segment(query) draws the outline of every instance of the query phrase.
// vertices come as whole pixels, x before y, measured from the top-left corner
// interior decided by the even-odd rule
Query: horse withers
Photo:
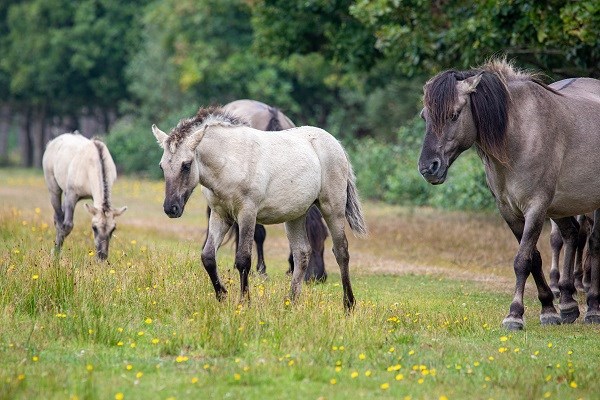
[[[88,139],[76,132],[62,134],[49,142],[44,153],[42,162],[45,180],[50,194],[51,203],[54,209],[54,222],[56,230],[55,249],[59,252],[65,239],[72,230],[75,204],[81,199],[93,198],[93,205],[85,204],[86,209],[92,216],[92,226],[96,251],[96,257],[100,260],[107,260],[110,240],[116,226],[115,218],[124,213],[127,206],[116,209],[111,206],[111,192],[112,186],[117,176],[116,167],[106,145],[98,139]]]
[[[253,236],[256,224],[269,224],[284,223],[296,267],[292,275],[291,290],[292,299],[296,299],[300,293],[311,250],[306,229],[306,217],[310,206],[317,205],[332,236],[334,254],[340,269],[343,289],[343,303],[347,310],[353,308],[355,301],[350,282],[348,244],[345,232],[346,219],[354,232],[361,235],[367,234],[357,193],[352,168],[343,148],[335,138],[322,129],[307,126],[268,134],[252,128],[240,117],[230,114],[219,108],[200,108],[194,117],[182,120],[168,135],[153,125],[153,134],[164,151],[160,163],[165,179],[165,192],[164,211],[171,218],[181,217],[187,201],[198,184],[202,185],[202,190],[212,211],[209,220],[209,235],[202,251],[202,262],[209,275],[218,300],[224,298],[227,292],[217,274],[216,253],[226,234],[234,222],[239,224],[240,237],[234,263],[240,274],[242,300],[248,297],[248,276],[250,269]]]
[[[600,167],[592,161],[600,157],[600,81],[588,78],[573,78],[546,85],[533,74],[520,71],[504,60],[493,60],[482,67],[466,71],[447,70],[430,79],[424,87],[424,106],[422,115],[426,123],[426,132],[418,165],[419,170],[425,179],[432,184],[442,184],[454,160],[465,150],[474,146],[483,160],[488,184],[495,198],[498,209],[519,243],[519,248],[514,261],[516,280],[515,290],[509,313],[502,323],[507,329],[523,329],[523,297],[526,279],[533,274],[542,308],[540,319],[543,325],[574,321],[580,313],[574,297],[573,268],[578,230],[571,217],[593,211],[595,216],[588,247],[591,260],[591,282],[587,297],[586,322],[600,323],[600,179]],[[546,216],[556,223],[565,245],[564,263],[559,283],[560,297],[560,316],[553,305],[553,295],[544,277],[541,256],[536,246]]]
[[[223,106],[224,111],[247,119],[251,127],[265,131],[278,131],[290,129],[295,127],[292,121],[279,109],[255,100],[241,99],[229,103]],[[306,228],[311,247],[311,252],[305,277],[305,281],[311,281],[324,282],[327,277],[323,256],[324,244],[328,234],[317,206],[312,206],[309,210],[306,223]],[[257,224],[254,234],[258,258],[256,268],[259,273],[266,275],[266,265],[264,259],[264,243],[266,236],[266,231],[263,225]],[[289,268],[288,274],[293,274],[294,267],[292,251],[288,257]],[[235,223],[236,245],[239,238],[239,228]]]

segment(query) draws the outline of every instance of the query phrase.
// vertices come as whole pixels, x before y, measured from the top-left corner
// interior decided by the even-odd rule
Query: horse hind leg
[[[351,311],[355,305],[355,300],[352,289],[349,272],[349,262],[348,241],[344,230],[345,226],[345,202],[341,202],[339,207],[336,208],[328,205],[326,202],[321,202],[321,211],[331,235],[333,246],[333,252],[340,269],[341,278],[343,289],[343,301],[346,311]]]
[[[587,294],[586,302],[588,307],[584,320],[585,323],[592,323],[596,324],[600,323],[600,210],[596,210],[594,213],[594,222],[590,236],[588,240],[588,249],[590,260],[590,285]]]
[[[311,248],[312,250],[309,259],[308,268],[305,277],[305,281],[318,282],[325,282],[327,278],[323,256],[324,250],[324,243],[328,235],[327,228],[324,223],[319,209],[314,205],[309,208],[306,221],[306,229]]]
[[[249,301],[249,273],[251,269],[252,247],[256,225],[256,212],[247,212],[238,215],[239,237],[235,258],[235,268],[240,272],[240,286],[241,284],[240,298],[240,302]]]
[[[265,277],[267,276],[265,260],[264,259],[264,244],[266,237],[266,230],[264,226],[260,224],[256,224],[254,232],[254,242],[256,243],[257,257],[257,264],[256,269],[259,274]]]
[[[563,241],[558,227],[554,221],[551,221],[550,243],[552,254],[552,259],[550,273],[549,275],[550,279],[550,287],[555,298],[558,299],[560,296],[560,292],[558,284],[560,278],[559,265],[560,255],[563,245]]]
[[[296,301],[300,295],[301,291],[302,283],[306,273],[311,249],[306,230],[306,215],[285,223],[286,232],[290,245],[293,256],[293,263],[294,267],[291,282],[291,297],[293,301]]]
[[[579,226],[578,238],[577,242],[575,263],[574,270],[574,281],[576,290],[582,292],[586,291],[583,283],[584,273],[584,254],[586,245],[590,232],[591,227],[589,218],[585,215],[580,215],[577,219]]]
[[[563,269],[559,279],[560,299],[559,306],[561,318],[563,323],[573,323],[580,315],[578,303],[573,296],[576,291],[574,283],[574,264],[577,246],[579,231],[579,225],[574,217],[570,217],[558,219],[555,221],[559,229],[565,247]]]

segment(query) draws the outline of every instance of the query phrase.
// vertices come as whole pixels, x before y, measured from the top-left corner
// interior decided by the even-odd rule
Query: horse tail
[[[283,130],[281,124],[279,120],[279,111],[277,108],[269,106],[268,108],[270,116],[270,119],[266,128],[265,127],[265,131],[279,131]]]
[[[362,209],[355,183],[355,176],[350,163],[348,163],[349,169],[349,175],[347,181],[347,198],[345,212],[346,218],[353,232],[358,236],[363,237],[367,235],[367,230],[365,221],[362,213]]]

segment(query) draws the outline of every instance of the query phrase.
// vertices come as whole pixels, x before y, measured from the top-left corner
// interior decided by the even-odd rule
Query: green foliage
[[[157,179],[163,176],[158,166],[162,153],[162,151],[151,133],[151,123],[144,129],[130,120],[121,120],[116,124],[111,133],[106,139],[106,143],[117,166],[119,171],[128,174],[133,174],[145,176]]]
[[[392,62],[401,73],[411,74],[417,72],[433,73],[446,68],[467,68],[481,63],[493,55],[504,54],[516,59],[522,64],[535,67],[559,76],[600,76],[600,4],[594,0],[587,0],[575,2],[564,0],[545,2],[526,0],[496,1],[481,0],[473,2],[459,0],[450,2],[434,3],[416,0],[392,1],[373,1],[358,0],[350,8],[350,13],[364,24],[377,38],[376,47],[386,55],[386,62]]]

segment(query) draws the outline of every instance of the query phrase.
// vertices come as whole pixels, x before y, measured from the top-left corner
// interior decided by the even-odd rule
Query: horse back
[[[65,133],[49,142],[43,157],[43,168],[47,184],[51,190],[58,188],[62,191],[73,190],[83,197],[92,196],[96,183],[95,181],[101,170],[108,184],[112,185],[116,179],[116,168],[108,150],[103,142],[88,139],[77,133]],[[104,169],[101,164],[102,157],[104,161]]]

